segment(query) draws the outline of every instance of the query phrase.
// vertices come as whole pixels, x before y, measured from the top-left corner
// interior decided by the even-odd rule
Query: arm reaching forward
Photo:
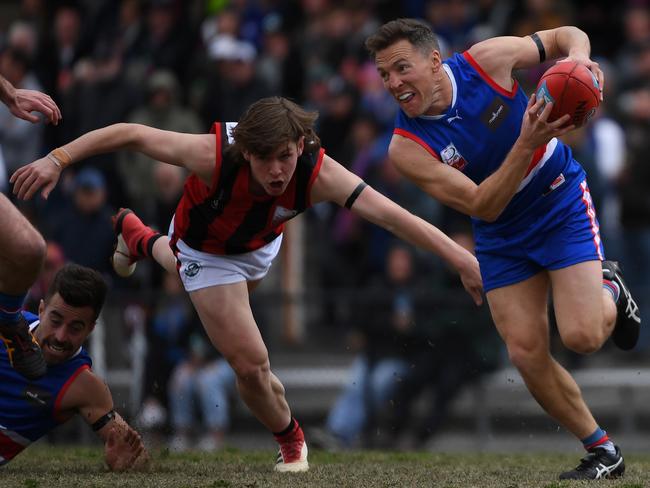
[[[20,199],[29,199],[40,190],[43,198],[47,198],[58,181],[61,171],[71,164],[95,155],[121,150],[135,151],[147,155],[152,159],[173,165],[184,167],[195,174],[209,185],[215,162],[216,145],[215,136],[211,134],[188,134],[162,130],[138,124],[119,123],[92,131],[53,151],[46,156],[18,169],[10,178],[10,182],[14,185],[13,192]]]
[[[138,470],[146,469],[149,465],[150,459],[140,436],[119,414],[113,410],[113,400],[110,392],[106,384],[89,370],[84,370],[75,379],[68,389],[63,398],[60,407],[62,411],[79,413],[104,442],[105,460],[109,468],[113,471]]]
[[[326,155],[321,170],[313,186],[311,197],[312,203],[323,201],[331,201],[346,207],[363,218],[384,228],[407,242],[434,253],[442,258],[458,272],[465,289],[472,297],[477,305],[482,304],[482,282],[477,259],[468,251],[456,243],[439,229],[411,213],[364,183],[360,178]]]

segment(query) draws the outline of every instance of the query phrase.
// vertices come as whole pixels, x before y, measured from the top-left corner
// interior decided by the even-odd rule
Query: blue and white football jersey
[[[555,138],[536,151],[515,194],[496,221],[488,222],[473,218],[476,247],[486,291],[523,280],[544,269],[555,269],[586,260],[603,259],[603,251],[594,210],[586,183],[584,170],[573,158],[569,147]],[[520,134],[521,123],[528,99],[516,80],[509,91],[498,85],[482,69],[468,52],[454,55],[444,62],[443,67],[452,85],[452,101],[446,112],[438,115],[410,118],[400,109],[396,118],[394,133],[415,141],[437,159],[463,173],[478,185],[500,167]],[[520,244],[561,229],[566,224],[569,208],[581,222],[576,224],[580,235],[577,242],[563,243],[563,239],[543,242],[544,250],[537,249],[519,256],[516,260],[530,261],[523,267],[501,260],[495,261],[490,258],[495,254],[508,258],[513,254],[505,250],[514,242]],[[576,233],[576,228],[572,228],[568,232]]]

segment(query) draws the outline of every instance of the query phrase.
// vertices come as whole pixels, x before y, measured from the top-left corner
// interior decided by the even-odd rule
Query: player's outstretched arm
[[[113,399],[107,385],[89,370],[84,370],[75,379],[69,387],[61,402],[60,411],[65,412],[76,412],[85,420],[104,442],[105,458],[108,468],[114,471],[135,470],[147,469],[149,463],[149,457],[140,436],[113,408]]]
[[[482,283],[478,262],[471,253],[459,245],[437,228],[409,212],[366,184],[357,176],[329,157],[325,156],[320,172],[312,188],[311,199],[313,204],[322,201],[331,201],[350,209],[365,219],[386,229],[402,239],[414,245],[439,255],[457,271],[466,290],[472,297],[477,305],[482,304]]]
[[[44,115],[47,122],[57,126],[62,117],[60,110],[56,104],[49,95],[33,90],[19,89],[15,89],[11,83],[0,75],[0,99],[9,109],[13,115],[30,122],[35,123],[39,121],[39,117],[30,112],[36,111]]]
[[[216,143],[214,135],[208,134],[188,134],[162,130],[138,124],[119,123],[89,132],[61,147],[54,150],[46,156],[18,169],[9,179],[13,186],[13,193],[20,199],[29,199],[40,190],[43,198],[47,198],[57,183],[62,170],[74,163],[95,155],[124,150],[139,152],[148,156],[153,160],[187,168],[209,184],[214,166]]]

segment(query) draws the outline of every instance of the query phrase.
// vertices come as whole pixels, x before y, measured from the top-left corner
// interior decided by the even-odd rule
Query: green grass
[[[0,471],[0,487],[40,488],[61,487],[71,488],[112,487],[206,488],[329,487],[371,488],[378,487],[440,487],[517,488],[532,487],[555,488],[585,486],[639,488],[650,486],[650,455],[629,455],[626,459],[628,469],[625,477],[619,480],[592,482],[559,482],[556,477],[560,471],[577,464],[576,456],[543,454],[463,454],[368,452],[341,453],[333,454],[316,451],[310,453],[311,470],[307,473],[295,474],[281,474],[273,472],[272,463],[276,453],[269,451],[242,451],[229,449],[213,454],[194,453],[172,454],[165,450],[152,452],[153,464],[147,473],[116,474],[108,472],[103,465],[102,454],[100,448],[80,448],[33,446]]]

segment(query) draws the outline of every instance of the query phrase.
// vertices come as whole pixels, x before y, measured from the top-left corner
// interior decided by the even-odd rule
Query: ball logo
[[[545,80],[539,87],[537,91],[536,96],[537,99],[542,98],[544,99],[544,105],[549,104],[547,103],[555,102],[554,98],[551,95],[549,91]]]
[[[595,112],[595,108],[587,110],[587,100],[582,100],[577,103],[573,116],[572,123],[578,126],[585,124],[593,115]]]
[[[193,277],[197,275],[200,271],[201,270],[201,266],[199,263],[195,262],[190,262],[186,267],[184,271],[184,274],[188,277]]]

